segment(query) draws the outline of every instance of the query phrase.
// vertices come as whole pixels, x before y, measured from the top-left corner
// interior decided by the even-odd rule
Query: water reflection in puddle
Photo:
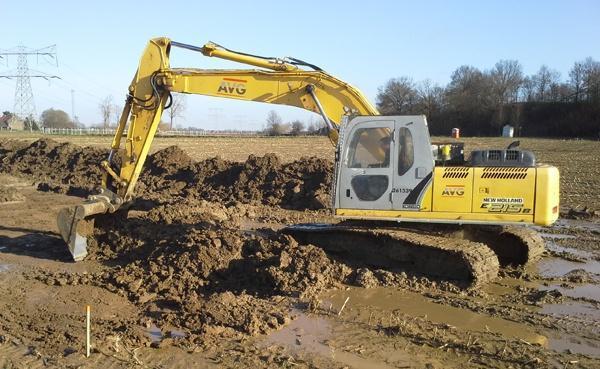
[[[162,329],[158,328],[155,324],[152,324],[147,330],[148,335],[150,338],[152,342],[160,342],[165,336],[161,330]],[[176,338],[183,338],[187,335],[186,334],[179,330],[174,329],[170,330],[167,330],[168,334],[169,334],[167,337],[178,339]]]
[[[577,337],[569,336],[571,337],[551,338],[549,341],[548,348],[560,352],[567,352],[584,354],[596,358],[600,357],[600,347],[596,344],[585,339]]]
[[[574,248],[566,247],[557,244],[553,242],[547,242],[546,245],[547,249],[559,253],[566,253],[574,256],[577,260],[568,260],[556,257],[545,258],[539,261],[535,264],[529,267],[543,277],[552,278],[562,277],[566,274],[574,270],[580,270],[600,276],[600,261],[595,260],[595,255],[590,252]]]
[[[584,262],[578,262],[570,261],[558,258],[548,258],[539,261],[535,266],[539,275],[543,277],[554,278],[561,277],[574,270],[583,270],[589,273],[600,275],[600,262],[595,260],[587,260]]]
[[[297,312],[297,317],[288,325],[284,328],[270,334],[265,341],[266,344],[277,344],[291,348],[302,349],[307,351],[325,356],[331,356],[333,350],[324,343],[331,335],[331,325],[329,321],[320,317],[310,317],[305,314]]]
[[[433,302],[418,294],[407,291],[378,288],[366,290],[353,288],[348,291],[336,291],[328,296],[335,306],[341,305],[346,297],[350,297],[350,304],[355,308],[367,314],[373,308],[390,311],[396,311],[415,316],[426,316],[429,321],[440,323],[445,323],[462,329],[482,332],[489,331],[501,334],[508,337],[519,338],[532,343],[546,345],[546,337],[538,334],[523,325],[500,318],[479,314],[471,311]]]
[[[596,301],[600,302],[600,285],[592,284],[588,284],[576,285],[572,288],[564,287],[558,284],[551,284],[547,286],[543,285],[539,286],[539,289],[543,291],[558,290],[562,294],[569,297],[576,298],[585,298]]]
[[[332,335],[332,324],[328,319],[315,316],[309,316],[296,310],[296,318],[288,325],[280,330],[273,332],[267,336],[263,342],[265,346],[274,345],[281,346],[293,351],[300,351],[315,354],[335,360],[335,361],[355,368],[362,369],[372,368],[377,369],[391,369],[393,367],[382,362],[375,361],[371,359],[367,360],[359,356],[345,351],[338,350],[326,343]],[[395,360],[404,360],[410,364],[410,357],[403,358],[401,353]]]
[[[558,304],[546,304],[542,306],[541,313],[558,316],[564,316],[575,317],[593,321],[600,322],[600,310],[590,304],[582,302],[568,302],[570,303]]]
[[[594,259],[594,254],[590,252],[583,250],[571,247],[563,246],[551,241],[546,243],[546,248],[549,250],[560,253],[564,252],[567,253],[572,254],[578,257],[586,259]]]

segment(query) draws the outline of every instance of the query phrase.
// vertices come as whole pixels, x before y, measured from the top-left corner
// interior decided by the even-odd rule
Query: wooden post
[[[86,305],[86,357],[90,357],[90,339],[91,331],[90,320],[91,310],[90,305]]]

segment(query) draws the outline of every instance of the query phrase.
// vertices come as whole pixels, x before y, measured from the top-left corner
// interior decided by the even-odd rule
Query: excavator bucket
[[[61,236],[67,244],[74,261],[82,261],[87,255],[87,237],[93,233],[93,219],[89,219],[90,216],[98,214],[106,213],[108,209],[106,202],[99,200],[88,200],[81,204],[76,206],[61,209],[57,218],[57,223]]]

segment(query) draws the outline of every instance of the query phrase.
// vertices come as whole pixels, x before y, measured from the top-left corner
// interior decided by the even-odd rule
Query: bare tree
[[[104,128],[108,128],[109,127],[114,108],[113,99],[112,95],[108,95],[99,105],[99,108],[101,113],[102,119],[102,124]]]
[[[523,79],[522,65],[516,60],[499,60],[490,72],[493,92],[497,104],[498,106],[516,101],[519,88]]]
[[[580,97],[579,95],[581,94],[585,86],[585,62],[575,62],[569,73],[570,80],[569,81],[574,93],[574,101],[577,102],[579,101]]]
[[[309,134],[318,134],[321,132],[323,135],[325,131],[324,129],[326,126],[323,120],[321,119],[317,120],[317,122],[313,121],[313,117],[310,117],[310,122],[308,126],[307,131]]]
[[[408,77],[401,77],[388,80],[384,87],[380,87],[378,93],[376,100],[378,109],[384,114],[407,114],[412,113],[417,101],[418,97],[417,91],[414,83],[412,79]]]
[[[595,101],[600,100],[600,62],[596,61],[590,57],[587,57],[583,63],[585,72],[584,77],[585,88],[588,101]]]
[[[536,87],[532,77],[525,77],[522,82],[521,87],[522,95],[522,99],[527,102],[531,102],[535,100],[536,92]]]
[[[451,80],[447,88],[447,94],[448,102],[456,111],[471,112],[479,111],[489,108],[492,103],[492,96],[490,86],[490,77],[476,68],[471,66],[463,65],[455,70],[451,76]]]
[[[518,99],[518,92],[523,80],[522,68],[519,62],[515,60],[500,60],[495,65],[488,73],[488,76],[492,107],[495,111],[494,116],[491,123],[497,128],[506,123],[507,117],[505,113],[505,105],[514,102]]]
[[[422,113],[429,117],[433,116],[442,109],[444,97],[444,89],[430,80],[427,79],[418,83],[416,88],[418,96],[417,107],[418,112]]]
[[[542,65],[539,70],[532,78],[535,87],[536,95],[536,100],[541,101],[549,101],[551,96],[550,90],[552,85],[560,83],[560,73],[557,71],[549,68],[545,65]]]
[[[172,96],[172,100],[171,105],[168,111],[169,121],[169,129],[172,130],[173,128],[173,122],[174,118],[183,116],[183,114],[186,108],[186,95],[173,93]]]
[[[114,120],[116,123],[116,125],[118,125],[123,108],[122,106],[118,105],[114,104],[116,105],[113,105],[113,110]]]
[[[296,121],[291,122],[291,134],[295,136],[297,136],[301,134],[305,129],[305,124],[298,120],[294,120]]]
[[[276,111],[271,110],[268,114],[266,121],[266,126],[265,133],[273,136],[286,134],[289,130],[289,125],[283,123],[282,118],[278,115]]]

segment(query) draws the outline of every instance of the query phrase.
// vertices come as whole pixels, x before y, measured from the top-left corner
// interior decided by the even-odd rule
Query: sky
[[[466,1],[314,1],[278,2],[214,1],[76,1],[18,1],[0,0],[0,49],[9,49],[17,45],[38,48],[56,44],[58,62],[32,57],[28,59],[30,69],[60,76],[60,80],[32,79],[37,114],[48,108],[61,109],[72,115],[72,89],[75,114],[83,124],[91,125],[102,121],[98,104],[108,96],[112,96],[116,104],[122,107],[127,89],[147,41],[152,37],[165,36],[180,42],[201,46],[210,40],[231,49],[260,55],[296,57],[314,64],[359,88],[375,103],[378,88],[391,78],[409,75],[416,81],[428,78],[441,85],[446,84],[457,67],[465,64],[488,70],[500,59],[518,59],[526,74],[533,74],[543,63],[559,71],[565,81],[573,63],[589,56],[600,61],[600,0],[553,1],[514,0]],[[178,125],[209,129],[261,130],[269,110],[276,110],[285,121],[299,119],[307,123],[318,120],[317,115],[295,108],[199,96],[188,96],[186,114],[174,122]],[[205,57],[192,51],[174,50],[171,55],[171,65],[175,67],[220,68],[244,68],[239,64]],[[0,109],[13,111],[15,80],[0,78]],[[0,75],[15,71],[17,64],[16,57],[0,58]]]

